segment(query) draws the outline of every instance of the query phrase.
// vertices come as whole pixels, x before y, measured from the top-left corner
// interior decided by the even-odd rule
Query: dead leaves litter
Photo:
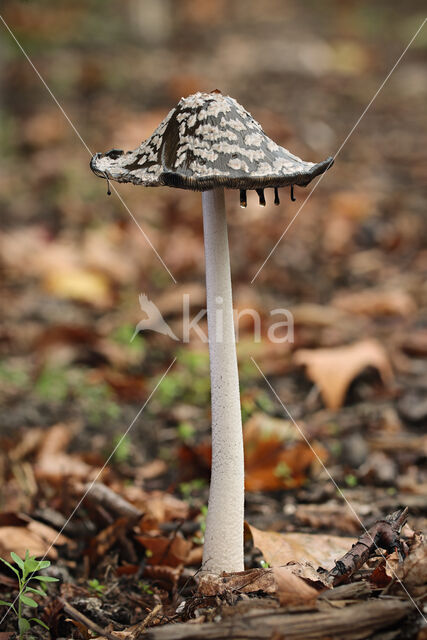
[[[286,565],[291,562],[308,562],[314,566],[328,569],[333,567],[336,559],[342,556],[351,546],[355,542],[354,538],[317,534],[299,533],[281,533],[273,531],[262,531],[246,522],[245,527],[246,532],[252,539],[254,546],[260,550],[265,560],[270,566],[275,567]]]
[[[326,406],[330,409],[337,409],[344,405],[346,393],[352,381],[368,367],[376,368],[385,386],[391,384],[393,377],[391,366],[386,352],[382,345],[375,339],[367,339],[341,347],[326,348],[309,350],[309,349],[298,350],[293,357],[296,365],[305,366],[307,377],[318,386]]]

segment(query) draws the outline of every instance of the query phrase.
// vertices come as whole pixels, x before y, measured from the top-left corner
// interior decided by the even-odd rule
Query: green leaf
[[[21,569],[22,571],[24,568],[24,562],[16,553],[12,551],[10,554],[11,557],[14,561]]]
[[[24,570],[26,574],[33,573],[31,572],[38,571],[39,567],[38,568],[39,563],[33,556],[26,558],[24,562]]]
[[[33,599],[26,596],[21,593],[19,596],[19,599],[26,605],[35,608],[38,606],[36,602]]]
[[[20,575],[19,571],[8,562],[2,558],[0,558],[1,563],[2,562],[12,570],[17,576],[20,580]]]
[[[46,576],[40,575],[42,576],[33,576],[32,579],[41,581],[42,582],[53,582],[60,581],[56,578],[48,576]]]
[[[46,629],[49,630],[49,628],[44,622],[37,618],[31,618],[30,620],[35,622]]]
[[[51,565],[50,561],[46,560],[42,561],[38,561],[37,564],[37,570],[41,570],[47,568]]]
[[[25,594],[30,592],[33,593],[46,597],[46,593],[40,589],[29,587],[28,586],[24,592]]]
[[[7,606],[13,606],[13,603],[4,601],[5,600],[0,600],[0,605]]]
[[[18,621],[19,629],[21,634],[26,633],[30,628],[30,624],[28,620],[22,617],[18,619]]]

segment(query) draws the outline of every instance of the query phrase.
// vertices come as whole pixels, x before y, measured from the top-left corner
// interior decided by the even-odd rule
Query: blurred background
[[[304,159],[317,162],[335,154],[423,20],[426,6],[421,2],[315,1],[136,0],[55,2],[2,2],[2,16],[72,123],[73,129],[3,24],[1,28],[1,256],[3,277],[0,369],[3,509],[29,509],[40,490],[40,478],[61,474],[86,477],[103,464],[171,362],[178,359],[109,463],[115,474],[144,489],[170,489],[184,498],[198,495],[205,504],[209,471],[209,384],[207,347],[194,332],[188,345],[147,330],[130,342],[136,324],[143,316],[137,299],[141,291],[154,301],[177,335],[181,335],[182,295],[188,293],[194,316],[205,304],[203,235],[200,194],[176,189],[116,185],[126,207],[89,168],[89,152],[136,148],[183,95],[217,89],[236,98],[261,124],[270,137]],[[253,364],[252,355],[339,484],[348,490],[360,513],[373,518],[402,503],[421,516],[426,481],[421,469],[426,450],[427,262],[425,201],[427,165],[427,31],[424,27],[344,147],[335,162],[254,281],[256,273],[312,188],[296,189],[296,203],[282,189],[280,206],[274,208],[270,191],[264,209],[251,191],[247,209],[240,209],[238,191],[226,193],[235,308],[255,308],[264,319],[274,307],[287,308],[294,314],[294,343],[271,344],[266,335],[255,345],[251,319],[242,319],[238,347],[245,435],[248,508],[256,525],[286,517],[288,526],[313,526],[357,532],[360,524],[351,517],[338,523],[329,510],[323,520],[306,506],[337,498],[334,487]],[[129,213],[133,215],[173,275],[175,284]],[[10,461],[30,461],[23,476],[10,471]],[[43,464],[37,450],[50,437]]]

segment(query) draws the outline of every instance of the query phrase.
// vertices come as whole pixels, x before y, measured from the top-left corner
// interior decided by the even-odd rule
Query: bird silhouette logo
[[[131,343],[138,333],[145,330],[151,330],[168,336],[174,340],[179,341],[179,339],[164,319],[160,311],[153,301],[152,301],[144,294],[139,294],[139,302],[141,309],[146,315],[147,317],[142,320],[136,325],[134,333],[131,339]]]

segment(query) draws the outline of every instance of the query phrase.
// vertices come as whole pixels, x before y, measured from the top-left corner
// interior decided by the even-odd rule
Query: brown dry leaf
[[[202,564],[203,556],[203,546],[201,545],[197,545],[191,549],[189,553],[185,564],[188,566],[199,566]]]
[[[172,567],[176,567],[187,562],[192,545],[190,541],[186,540],[179,535],[177,535],[172,539],[164,537],[153,537],[140,535],[134,538],[150,552],[147,556],[148,563],[152,565],[166,565]]]
[[[344,320],[347,316],[339,310],[331,306],[328,306],[311,303],[304,303],[306,304],[297,305],[290,308],[294,321],[295,325],[306,325],[324,327],[333,326]]]
[[[123,496],[125,498],[141,511],[144,515],[139,524],[142,531],[149,531],[153,529],[157,529],[159,524],[176,520],[186,520],[189,516],[189,504],[183,501],[169,493],[160,491],[146,492],[134,485],[117,488]]]
[[[75,268],[73,269],[58,269],[47,274],[44,279],[44,288],[51,294],[63,298],[68,298],[82,302],[87,303],[99,308],[109,308],[112,304],[112,296],[110,288],[110,282],[104,274],[87,269],[81,268]]]
[[[58,423],[50,428],[46,433],[45,437],[42,442],[34,469],[37,478],[47,478],[53,480],[59,479],[68,476],[85,479],[91,474],[94,468],[87,464],[76,455],[70,455],[65,452],[74,434],[75,425],[62,423]]]
[[[314,444],[311,449],[305,442],[301,442],[301,436],[290,421],[268,417],[264,414],[256,413],[246,423],[244,429],[245,469],[245,485],[247,491],[272,490],[287,487],[298,487],[306,480],[311,464],[317,460],[316,453],[322,460],[326,460],[326,451],[318,444]]]
[[[21,131],[21,136],[26,143],[38,148],[52,145],[62,141],[67,134],[66,125],[59,111],[55,108],[51,108],[40,113],[36,113],[24,121],[24,125]]]
[[[6,560],[11,561],[10,552],[13,551],[20,557],[24,557],[27,550],[29,554],[38,557],[46,557],[53,560],[57,559],[57,553],[55,548],[50,546],[48,542],[35,532],[26,527],[19,527],[8,526],[4,527],[0,527],[0,556]]]
[[[314,588],[310,586],[302,579],[293,573],[292,569],[288,567],[273,567],[273,573],[276,584],[278,598],[281,605],[287,605],[315,603],[318,593]]]
[[[356,540],[352,538],[304,533],[282,533],[271,531],[262,531],[246,523],[245,528],[252,538],[254,546],[259,549],[270,566],[275,567],[286,565],[295,562],[303,563],[308,562],[315,567],[322,567],[329,570],[335,565],[335,561],[345,554]]]
[[[358,221],[362,220],[371,214],[373,206],[375,205],[373,196],[363,191],[352,191],[346,190],[337,192],[330,197],[330,202],[329,204],[331,217],[332,216],[342,217],[351,220]]]
[[[417,542],[410,548],[410,553],[401,563],[396,552],[387,557],[386,573],[390,577],[397,577],[403,582],[406,588],[415,595],[420,596],[425,592],[427,581],[427,542],[423,540],[422,536],[418,536]]]
[[[388,291],[381,291],[373,289],[369,289],[354,293],[342,293],[335,296],[332,301],[332,305],[342,310],[350,313],[366,315],[373,317],[383,315],[398,315],[404,317],[408,316],[415,312],[416,308],[414,300],[408,293],[402,290],[395,289]]]
[[[43,439],[45,433],[44,429],[37,427],[33,427],[30,429],[26,430],[16,446],[8,454],[10,461],[16,462],[25,458],[35,450],[38,448]]]
[[[319,388],[326,406],[330,409],[338,409],[343,405],[346,393],[351,382],[367,367],[373,367],[377,369],[385,385],[392,383],[393,374],[386,352],[380,343],[373,339],[368,339],[347,346],[312,350],[300,350],[295,353],[294,360],[295,364],[305,366],[307,375]]]
[[[63,453],[59,453],[55,455],[44,456],[39,459],[35,467],[35,474],[38,479],[43,478],[53,481],[57,481],[65,477],[71,477],[81,479],[88,479],[96,470],[91,466],[87,464],[76,455],[70,455]]]
[[[74,426],[63,423],[57,423],[51,427],[46,431],[39,450],[39,458],[43,458],[45,456],[50,456],[61,452],[65,452],[73,436],[73,432]]]
[[[85,234],[83,247],[81,247],[81,255],[86,267],[96,272],[102,272],[115,282],[124,284],[137,280],[139,265],[133,254],[129,249],[126,236],[123,233],[116,225],[105,225],[104,227],[93,230],[88,230]]]
[[[183,285],[178,285],[175,287],[166,289],[156,300],[156,305],[164,317],[177,314],[182,316],[183,308],[183,304],[184,296],[188,296],[187,298],[190,309],[201,309],[205,306],[206,300],[206,288],[199,283],[194,282],[190,282]]]
[[[273,569],[250,569],[246,571],[231,573],[224,573],[220,576],[212,574],[205,574],[199,579],[198,594],[205,596],[214,596],[228,592],[253,593],[261,591],[265,593],[277,595],[281,604],[297,604],[313,602],[317,599],[318,591],[309,585],[300,577],[294,574],[293,567],[277,567]]]
[[[28,530],[35,533],[41,537],[46,543],[58,545],[58,546],[67,544],[69,546],[76,547],[76,542],[70,539],[52,527],[41,522],[34,520],[23,514],[21,517],[28,522],[27,527]]]
[[[205,574],[200,577],[198,588],[198,594],[205,596],[214,596],[222,593],[234,591],[245,593],[253,593],[259,591],[266,593],[275,594],[277,587],[276,582],[272,571],[258,568],[234,573],[225,573],[220,576],[213,574]]]
[[[182,565],[177,567],[163,566],[147,565],[144,570],[143,577],[148,578],[152,580],[162,584],[168,589],[175,587],[178,581],[183,569]]]
[[[98,533],[90,542],[89,553],[91,564],[95,562],[97,558],[102,558],[117,541],[119,539],[124,535],[129,527],[129,519],[125,517],[119,518],[113,523]]]
[[[311,505],[298,505],[294,514],[296,521],[299,525],[308,526],[315,530],[324,529],[329,530],[338,525],[340,531],[350,534],[357,534],[360,530],[360,522],[353,513],[347,510],[343,513],[341,506],[334,504],[315,504]]]

